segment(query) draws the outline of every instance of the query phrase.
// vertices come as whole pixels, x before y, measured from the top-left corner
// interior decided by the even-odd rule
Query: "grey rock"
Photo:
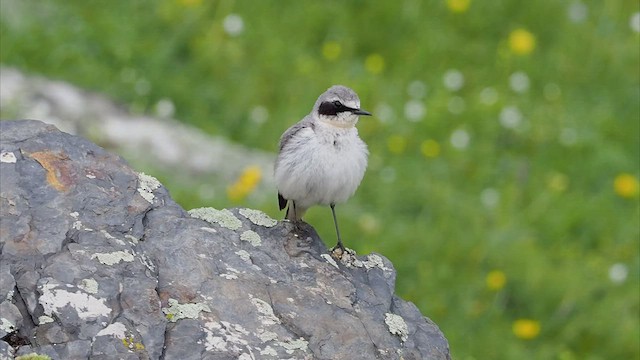
[[[109,359],[450,359],[448,344],[441,331],[412,304],[394,295],[395,271],[388,259],[376,254],[359,257],[347,252],[339,261],[331,257],[311,226],[305,225],[296,230],[290,222],[277,222],[252,209],[217,210],[208,208],[186,212],[171,199],[167,190],[151,177],[134,172],[122,159],[85,140],[62,132],[40,121],[0,121],[0,206],[1,214],[0,317],[15,320],[15,336],[25,344],[14,343],[15,350],[0,346],[0,354],[37,352],[58,359],[78,358]]]
[[[0,340],[0,360],[9,360],[14,358],[14,355],[15,351],[11,345],[10,345],[6,342],[2,340]]]

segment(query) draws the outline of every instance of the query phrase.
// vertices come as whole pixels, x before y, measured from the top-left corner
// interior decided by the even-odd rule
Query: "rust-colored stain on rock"
[[[46,178],[48,183],[58,191],[67,191],[73,183],[71,169],[68,164],[69,157],[65,154],[60,152],[41,151],[28,154],[28,156],[36,160],[46,171]]]

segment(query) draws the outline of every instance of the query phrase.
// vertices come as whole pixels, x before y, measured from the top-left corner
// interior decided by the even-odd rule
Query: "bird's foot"
[[[334,247],[330,249],[330,254],[335,258],[339,260],[342,258],[342,257],[347,251],[341,242],[338,242]]]

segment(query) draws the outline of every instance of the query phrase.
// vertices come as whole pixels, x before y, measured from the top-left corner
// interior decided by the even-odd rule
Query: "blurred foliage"
[[[280,134],[309,111],[317,96],[335,82],[350,86],[360,94],[362,106],[376,116],[362,120],[358,127],[371,152],[370,167],[356,196],[337,209],[346,244],[361,253],[376,251],[390,258],[398,269],[397,292],[415,303],[444,330],[456,359],[639,359],[639,211],[640,114],[639,5],[637,1],[437,1],[204,1],[200,0],[124,1],[2,1],[0,62],[108,94],[136,112],[155,112],[159,104],[172,104],[177,119],[252,147],[275,151]],[[274,203],[260,204],[240,199],[262,175],[249,172],[250,176],[208,202],[170,180],[170,174],[158,174],[183,206],[251,206],[281,218]],[[332,246],[335,238],[329,209],[312,208],[307,219]]]

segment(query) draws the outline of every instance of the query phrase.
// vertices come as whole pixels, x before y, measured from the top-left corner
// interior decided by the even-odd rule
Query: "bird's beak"
[[[352,111],[352,113],[358,115],[371,116],[372,114],[365,110],[361,109],[356,109]]]

